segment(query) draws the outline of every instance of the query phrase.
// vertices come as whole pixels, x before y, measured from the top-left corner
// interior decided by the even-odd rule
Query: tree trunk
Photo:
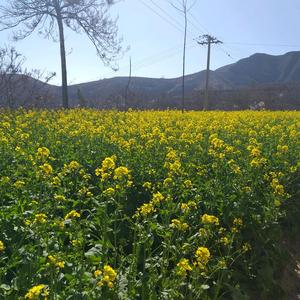
[[[69,107],[68,98],[68,91],[67,76],[66,57],[65,46],[64,31],[62,18],[60,10],[60,7],[57,6],[56,9],[57,17],[57,21],[59,30],[60,48],[61,64],[62,84],[62,101],[63,107],[67,109]]]

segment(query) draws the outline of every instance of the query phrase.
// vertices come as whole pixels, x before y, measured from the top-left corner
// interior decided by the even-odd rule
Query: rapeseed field
[[[244,299],[248,299],[255,285],[256,292],[263,293],[266,289],[267,274],[277,257],[276,249],[283,233],[283,223],[288,224],[295,215],[299,199],[300,171],[300,112],[187,112],[183,114],[175,111],[124,112],[76,109],[72,110],[50,111],[0,110],[0,299]]]

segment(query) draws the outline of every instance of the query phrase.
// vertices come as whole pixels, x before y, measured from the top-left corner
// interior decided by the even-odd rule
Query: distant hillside
[[[278,86],[296,90],[300,84],[300,51],[295,52],[290,52],[283,55],[276,56],[264,54],[255,54],[230,65],[225,66],[211,72],[210,77],[210,84],[211,90],[218,91],[234,91],[247,90],[248,93],[255,89],[258,96],[257,91],[268,88],[269,89],[278,90]],[[124,101],[125,90],[128,82],[128,77],[116,77],[113,78],[73,85],[69,86],[69,92],[71,105],[75,106],[79,104],[79,97],[88,106],[103,108],[120,107]],[[181,95],[181,90],[182,78],[166,79],[161,79],[137,77],[133,77],[130,84],[129,93],[133,107],[138,103],[148,108],[158,106],[166,101],[170,103],[178,101]],[[186,84],[187,98],[200,97],[205,85],[206,70],[186,76]],[[55,107],[60,105],[60,87],[40,83],[40,92],[42,99],[46,99],[46,93],[50,101],[44,102],[43,106]],[[30,106],[30,99],[21,105]],[[28,81],[28,89],[33,84]],[[35,80],[34,85],[39,85]],[[80,97],[77,95],[80,90]],[[0,104],[4,104],[3,99]],[[22,91],[26,90],[23,86]]]
[[[210,86],[214,89],[223,90],[254,87],[266,85],[290,83],[300,81],[300,51],[298,52],[290,52],[286,54],[278,56],[274,56],[265,54],[255,54],[248,58],[241,60],[234,64],[228,65],[211,72],[210,77]],[[160,79],[133,77],[131,83],[130,89],[134,92],[140,94],[147,94],[156,97],[162,94],[166,94],[171,96],[178,95],[181,90],[181,78],[167,79]],[[118,78],[106,79],[93,82],[70,86],[70,92],[72,93],[79,88],[87,98],[94,99],[105,98],[113,94],[123,94],[128,81],[128,77],[116,77]],[[191,92],[191,91],[204,89],[205,83],[206,71],[202,71],[197,73],[186,76],[186,89]]]

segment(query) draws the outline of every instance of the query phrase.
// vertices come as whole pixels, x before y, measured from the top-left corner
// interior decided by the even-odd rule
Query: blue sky
[[[206,48],[198,46],[194,39],[207,32],[214,35],[223,41],[224,45],[214,47],[212,51],[212,70],[258,52],[278,55],[290,51],[300,50],[300,0],[294,0],[226,0],[198,0],[189,15],[188,32],[187,65],[187,73],[197,72],[205,68],[206,62]],[[78,35],[70,31],[66,31],[66,42],[69,84],[84,82],[117,76],[127,76],[129,71],[128,61],[130,56],[132,57],[132,76],[159,77],[170,78],[180,76],[182,65],[183,16],[170,5],[170,1],[177,5],[180,0],[123,0],[112,8],[111,12],[112,16],[118,16],[119,34],[124,37],[123,46],[130,46],[130,49],[119,63],[120,68],[118,72],[114,72],[103,65],[91,43],[84,35]],[[45,40],[36,33],[24,40],[14,44],[10,38],[11,32],[0,32],[0,46],[11,44],[26,57],[26,67],[57,72],[57,76],[51,83],[60,85],[60,68],[59,45],[51,40]]]

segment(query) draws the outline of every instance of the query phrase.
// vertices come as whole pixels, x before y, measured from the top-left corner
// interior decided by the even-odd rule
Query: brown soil
[[[300,300],[300,235],[291,240],[283,241],[285,247],[288,251],[289,255],[289,261],[283,271],[280,283],[282,288],[285,292],[286,296],[285,296],[284,300]]]

